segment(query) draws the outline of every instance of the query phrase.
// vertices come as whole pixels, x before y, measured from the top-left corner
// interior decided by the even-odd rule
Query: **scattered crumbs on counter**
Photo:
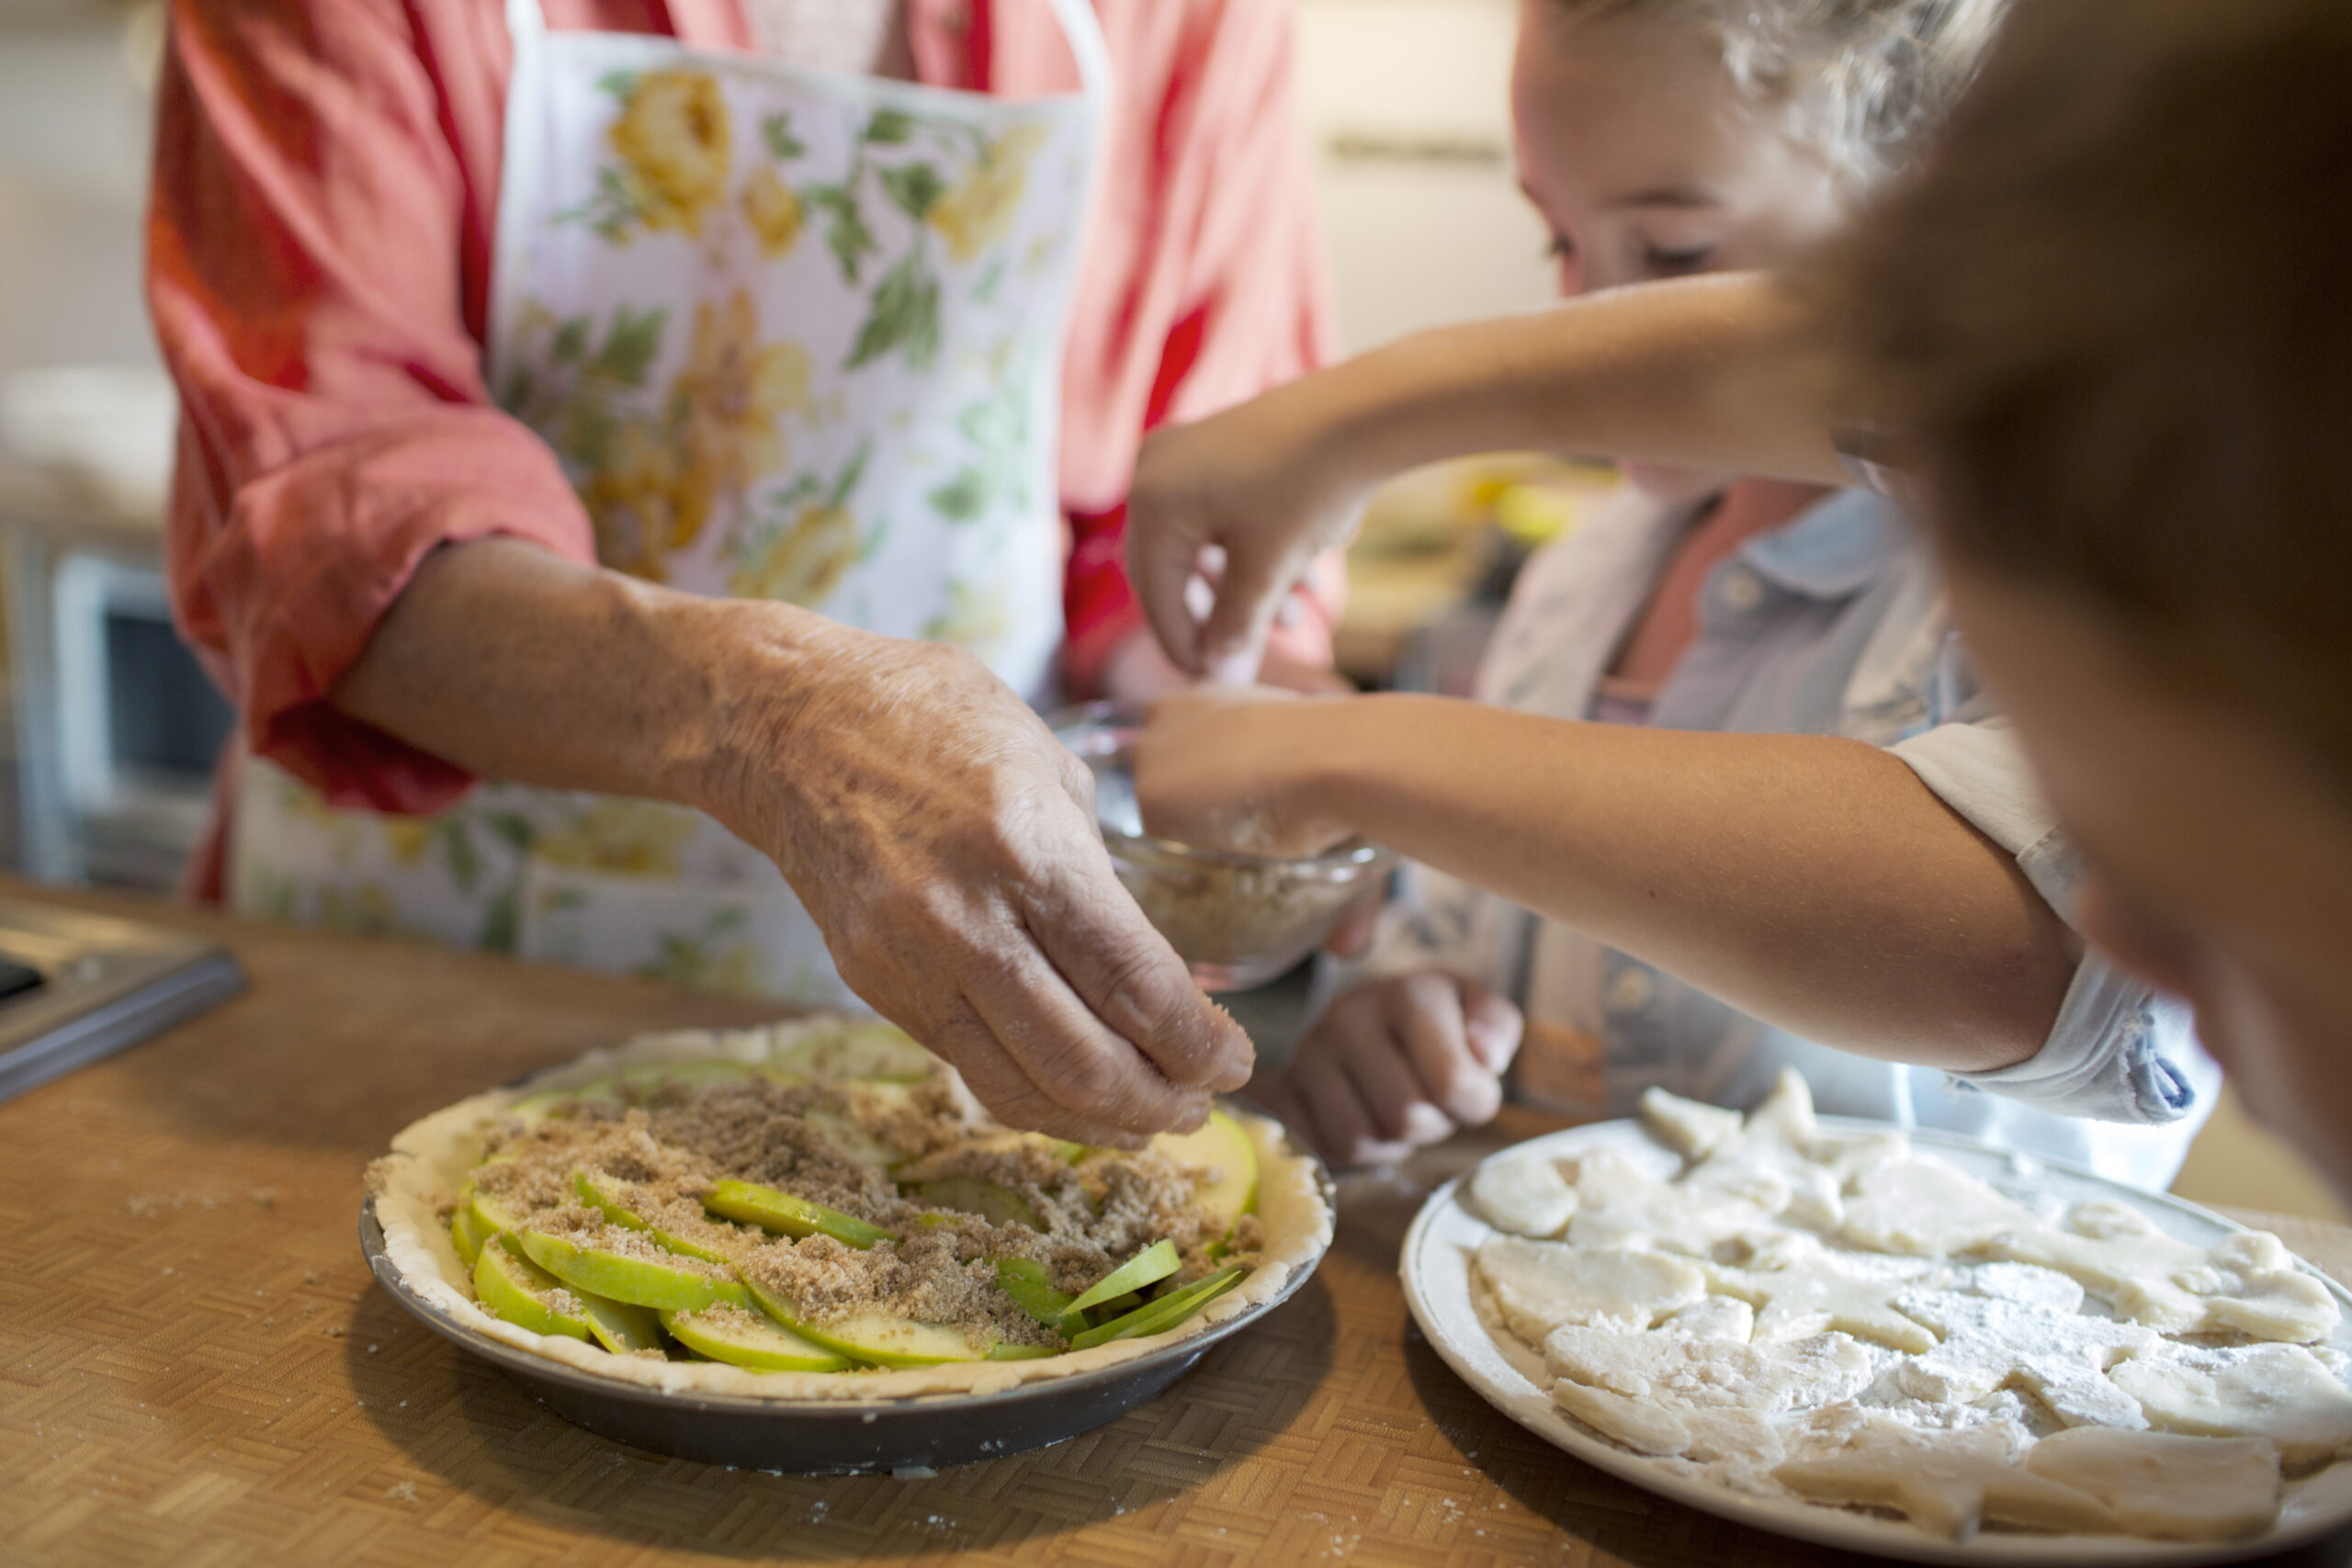
[[[413,1483],[403,1481],[388,1488],[385,1496],[390,1500],[400,1502],[415,1502],[419,1500],[419,1495],[416,1488]]]

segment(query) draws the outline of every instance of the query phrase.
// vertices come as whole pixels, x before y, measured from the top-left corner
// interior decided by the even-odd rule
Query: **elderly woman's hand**
[[[493,537],[441,549],[425,562],[333,695],[342,711],[474,772],[518,782],[658,798],[703,808],[774,858],[824,934],[842,975],[858,995],[957,1066],[983,1102],[1010,1122],[1092,1143],[1132,1144],[1151,1132],[1198,1124],[1209,1094],[1246,1083],[1253,1055],[1244,1032],[1192,984],[1187,969],[1116,881],[1091,811],[1091,776],[1007,686],[962,651],[855,631],[787,604],[697,598],[564,560],[525,542]]]
[[[1091,773],[1004,684],[962,650],[829,627],[821,654],[800,664],[786,700],[746,690],[730,707],[727,767],[711,807],[739,833],[774,857],[823,932],[843,979],[868,1002],[957,1066],[980,1100],[1008,1122],[1091,1143],[1133,1143],[1139,1134],[1198,1122],[1211,1091],[1236,1089],[1249,1078],[1252,1050],[1238,1026],[1196,989],[1182,962],[1116,880],[1094,821]]]

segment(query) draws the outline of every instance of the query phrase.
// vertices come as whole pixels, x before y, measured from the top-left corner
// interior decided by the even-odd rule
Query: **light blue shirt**
[[[1805,1072],[1821,1111],[1949,1130],[2088,1166],[2109,1176],[2161,1188],[2169,1183],[2219,1089],[2219,1070],[2194,1040],[2185,1009],[2086,956],[2041,1051],[2013,1067],[1969,1076],[1878,1061],[1820,1045],[1759,1021],[1662,971],[1453,880],[1415,867],[1412,892],[1365,966],[1374,974],[1437,966],[1478,978],[1517,998],[1531,1019],[1531,1051],[1544,1033],[1598,1043],[1600,1114],[1626,1114],[1647,1085],[1735,1108],[1755,1103],[1784,1064]],[[1738,550],[1712,572],[1701,594],[1699,637],[1656,698],[1651,723],[1687,730],[1838,735],[1889,748],[1953,809],[2009,852],[2060,916],[2070,919],[2081,870],[2038,793],[2007,722],[1991,711],[1956,640],[1927,549],[1899,508],[1883,497],[1842,491]],[[1690,512],[1629,496],[1601,508],[1528,563],[1479,674],[1482,699],[1554,717],[1586,718],[1599,681],[1662,577]]]

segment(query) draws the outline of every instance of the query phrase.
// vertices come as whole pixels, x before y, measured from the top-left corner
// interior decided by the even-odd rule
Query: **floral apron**
[[[507,112],[488,364],[494,395],[555,450],[593,519],[603,564],[690,592],[791,602],[869,631],[965,646],[1032,702],[1048,701],[1059,643],[1063,538],[1056,476],[1059,358],[1109,75],[1101,29],[1083,0],[1050,0],[1080,65],[1080,93],[1025,102],[794,66],[761,56],[692,51],[665,38],[546,30],[537,0],[508,0],[516,55]],[[850,1003],[815,926],[772,863],[698,812],[655,803],[489,783],[438,818],[401,818],[334,808],[280,768],[248,759],[232,822],[228,896],[239,910],[311,923],[424,935],[460,944],[820,1004]]]

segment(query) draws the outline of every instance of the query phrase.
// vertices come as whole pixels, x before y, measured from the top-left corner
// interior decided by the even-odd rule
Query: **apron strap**
[[[528,43],[535,44],[545,35],[546,25],[540,0],[508,0],[505,8],[507,24],[512,40],[518,54]]]
[[[1099,20],[1088,0],[1047,0],[1074,56],[1084,96],[1099,105],[1106,101],[1112,91],[1113,73],[1106,43]],[[510,6],[537,6],[537,0],[510,0]]]

